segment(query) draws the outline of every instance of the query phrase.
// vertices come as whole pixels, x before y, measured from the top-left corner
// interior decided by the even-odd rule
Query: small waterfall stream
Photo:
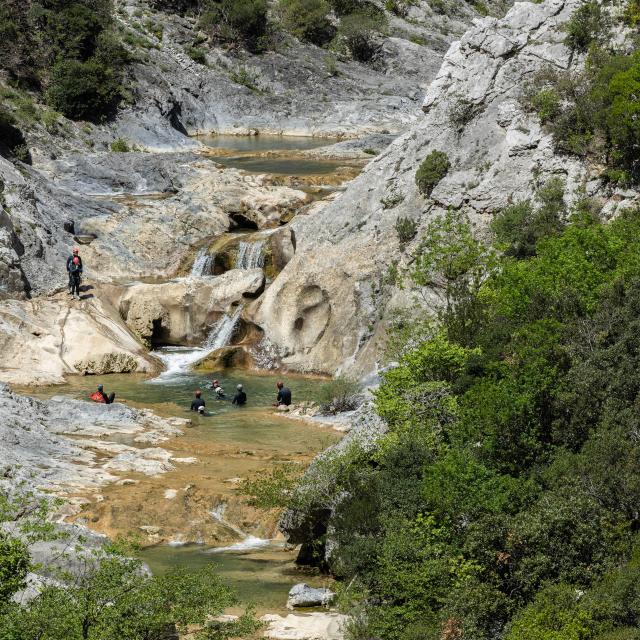
[[[215,254],[210,254],[207,248],[201,248],[198,252],[194,260],[191,271],[191,276],[198,277],[214,275]]]
[[[212,352],[229,344],[239,321],[243,309],[240,305],[233,313],[222,316],[211,329],[204,343],[199,347],[164,347],[154,353],[165,365],[165,370],[156,378],[148,382],[165,383],[170,379],[175,378],[188,374],[191,366]]]
[[[209,549],[206,553],[222,553],[232,551],[239,552],[268,547],[274,543],[270,540],[264,539],[247,534],[231,523],[224,519],[224,515],[226,508],[226,503],[221,503],[209,512],[213,518],[221,524],[241,537],[241,541],[225,547],[218,547]]]
[[[240,242],[235,268],[240,269],[245,269],[264,268],[264,256],[263,252],[265,241],[257,241],[255,242]]]

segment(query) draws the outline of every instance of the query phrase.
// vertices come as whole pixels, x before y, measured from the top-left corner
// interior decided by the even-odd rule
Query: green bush
[[[207,60],[206,51],[200,48],[193,46],[186,46],[185,51],[190,58],[199,64],[203,65],[207,65]]]
[[[123,90],[118,77],[111,68],[104,66],[93,60],[82,62],[74,60],[58,63],[54,66],[51,83],[46,93],[47,103],[70,119],[95,121],[104,116],[108,116],[114,113],[123,95]]]
[[[221,14],[225,22],[245,43],[250,48],[257,51],[261,48],[261,43],[267,31],[268,21],[267,23],[268,7],[266,0],[222,0],[221,5]]]
[[[27,574],[31,567],[31,563],[27,548],[25,544],[19,540],[11,537],[4,533],[0,533],[0,610],[10,599],[14,594],[25,587]]]
[[[376,39],[378,33],[384,26],[384,19],[378,14],[363,10],[350,13],[341,18],[338,32],[347,49],[354,60],[365,63],[373,60],[381,49]]]
[[[637,115],[640,109],[635,97],[640,86],[640,56],[638,52],[628,55],[613,55],[605,51],[591,48],[585,72],[577,75],[567,73],[538,79],[537,89],[529,99],[529,104],[538,111],[553,134],[556,147],[560,151],[589,156],[607,167],[605,175],[611,176],[612,181],[631,184],[640,180],[640,169],[636,157],[636,150],[640,142],[640,125]]]
[[[590,46],[595,42],[599,42],[605,39],[608,33],[609,23],[606,14],[603,10],[602,6],[595,0],[590,0],[575,10],[566,26],[567,35],[566,40],[566,44],[572,49],[583,52],[587,51]]]
[[[417,232],[417,223],[412,219],[404,217],[397,218],[394,226],[401,246],[403,246],[412,240],[415,236]]]
[[[279,0],[278,8],[283,27],[299,39],[321,46],[327,43],[334,37],[336,30],[328,18],[330,7],[325,0]]]
[[[77,0],[73,2],[61,2],[57,0],[34,0],[28,3],[17,0],[6,0],[0,8],[0,31],[0,66],[17,82],[40,92],[45,88],[44,97],[49,104],[68,117],[100,119],[113,114],[121,96],[124,70],[129,60],[113,21],[113,5],[111,0]],[[25,112],[27,119],[35,119],[38,114]]]
[[[588,640],[593,637],[593,622],[591,616],[580,605],[575,587],[565,584],[561,584],[542,591],[537,597],[534,603],[525,608],[515,619],[505,640]]]
[[[350,14],[355,12],[364,8],[366,3],[364,0],[329,0],[330,3],[333,9],[338,16],[342,16]]]
[[[125,153],[131,150],[129,145],[127,141],[123,138],[119,138],[110,144],[110,148],[112,152],[116,152]]]
[[[328,382],[323,384],[318,395],[318,399],[321,409],[325,413],[329,413],[334,414],[355,409],[359,403],[359,396],[360,386],[356,381],[340,376],[339,376]]]
[[[542,239],[560,233],[566,211],[564,200],[564,183],[559,179],[553,179],[537,192],[536,197],[540,204],[536,209],[531,202],[527,201],[512,205],[501,211],[493,220],[491,227],[499,244],[505,247],[505,254],[520,259],[535,255],[537,243]]]
[[[450,162],[446,153],[436,150],[434,150],[423,160],[416,172],[415,179],[420,193],[429,196],[437,184],[445,177],[449,170],[450,166]]]

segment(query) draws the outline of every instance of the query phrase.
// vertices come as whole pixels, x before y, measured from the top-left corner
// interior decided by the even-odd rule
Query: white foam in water
[[[191,275],[197,277],[214,275],[213,274],[215,259],[215,254],[209,254],[207,248],[201,248],[196,256],[196,257],[192,266]]]
[[[220,547],[208,549],[206,553],[212,553],[210,554],[229,552],[241,552],[264,548],[273,545],[272,540],[264,539],[249,535],[239,542],[225,547]]]
[[[163,347],[153,353],[165,364],[165,369],[159,376],[147,382],[154,383],[166,383],[170,380],[187,375],[194,364],[215,350],[228,345],[233,335],[242,311],[241,306],[232,314],[223,316],[212,328],[202,347]]]
[[[240,242],[236,264],[236,269],[247,269],[262,268],[264,265],[264,257],[263,253],[264,241],[259,241],[255,242]]]

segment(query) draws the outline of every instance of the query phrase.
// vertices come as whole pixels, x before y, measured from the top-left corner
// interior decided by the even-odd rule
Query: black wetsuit
[[[286,387],[284,387],[278,391],[277,399],[277,403],[280,405],[290,406],[292,400],[291,391]]]
[[[76,265],[72,263],[69,271],[70,285],[70,290],[72,294],[76,294],[80,297],[80,290],[81,276],[82,270],[80,265]]]
[[[66,267],[67,271],[69,275],[69,291],[73,294],[72,270],[74,257],[78,257],[79,263],[79,276],[81,276],[83,271],[82,260],[80,256],[74,256],[72,255],[67,258]]]
[[[232,400],[232,404],[234,404],[240,406],[244,405],[247,401],[247,396],[245,392],[241,390],[236,393]]]
[[[192,401],[191,406],[191,411],[198,411],[200,407],[205,407],[205,401],[201,398],[196,398]]]
[[[111,404],[114,402],[115,396],[115,392],[112,392],[112,393],[108,395],[103,391],[99,391],[99,392],[103,398],[105,403],[107,404]]]

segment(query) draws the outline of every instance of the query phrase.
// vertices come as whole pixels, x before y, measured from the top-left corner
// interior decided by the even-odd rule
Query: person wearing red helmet
[[[77,278],[78,290],[78,298],[79,296],[79,285],[83,270],[82,260],[79,254],[79,247],[74,247],[71,255],[67,258],[66,267],[69,278],[69,282],[68,286],[70,295],[75,295],[74,288],[75,282],[72,277],[72,273],[75,273],[75,278]]]

